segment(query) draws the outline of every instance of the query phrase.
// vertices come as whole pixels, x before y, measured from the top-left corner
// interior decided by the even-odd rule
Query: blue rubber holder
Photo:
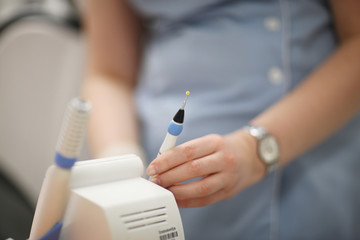
[[[173,121],[171,121],[168,127],[168,131],[171,135],[175,136],[179,136],[182,131],[183,127],[183,125],[182,124],[178,124]]]
[[[49,232],[47,232],[44,236],[39,239],[40,240],[59,240],[60,233],[62,228],[62,222],[59,222],[55,224],[53,228],[51,228]]]
[[[71,169],[75,163],[77,159],[75,158],[68,158],[63,156],[59,153],[56,153],[55,157],[55,161],[56,165],[62,168],[67,169]]]

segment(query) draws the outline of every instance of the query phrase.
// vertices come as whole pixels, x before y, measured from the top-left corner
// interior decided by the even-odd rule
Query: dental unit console
[[[168,240],[180,240],[184,239],[183,229],[179,211],[174,198],[171,192],[141,177],[143,173],[144,169],[141,159],[135,155],[125,155],[123,156],[83,161],[76,163],[72,170],[72,176],[70,184],[70,196],[65,213],[63,223],[63,228],[60,237],[63,240],[74,240],[85,239],[90,240],[109,239]]]
[[[141,159],[133,154],[76,162],[84,137],[91,108],[88,102],[75,98],[70,103],[65,118],[56,151],[54,164],[47,169],[39,197],[30,234],[29,240],[112,240],[185,240],[180,214],[173,193],[143,178],[144,166]]]

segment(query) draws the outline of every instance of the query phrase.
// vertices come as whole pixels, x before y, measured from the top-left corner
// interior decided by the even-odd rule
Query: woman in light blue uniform
[[[116,79],[138,79],[134,95],[140,122],[139,128],[133,124],[136,115],[129,105],[131,95],[122,94],[123,105],[114,104],[118,109],[122,107],[131,114],[119,117],[115,124],[117,114],[94,109],[95,120],[91,123],[92,129],[108,126],[92,131],[94,155],[103,156],[102,152],[109,146],[119,146],[120,152],[131,143],[139,144],[140,140],[148,159],[155,159],[166,132],[166,126],[174,113],[180,105],[186,90],[192,91],[186,109],[184,130],[178,141],[180,146],[158,158],[151,165],[150,175],[158,175],[159,184],[173,191],[180,207],[186,239],[228,240],[253,239],[360,239],[360,114],[360,70],[355,66],[360,56],[360,24],[350,24],[359,13],[352,11],[351,2],[338,4],[320,0],[237,0],[202,0],[184,1],[146,0],[128,0],[137,16],[142,18],[147,34],[141,52],[126,49],[126,43],[142,42],[137,38],[129,36],[114,49],[132,58],[105,58],[100,52],[111,52],[93,42],[89,45],[92,50],[92,71],[85,89],[85,95],[98,106],[100,91],[108,96],[116,84],[112,83],[101,90],[100,85],[110,76]],[[249,123],[263,127],[276,137],[280,146],[278,170],[266,175],[258,173],[267,167],[258,160],[257,170],[248,175],[250,163],[241,163],[248,149],[241,147],[250,142],[256,146],[255,140],[241,128]],[[96,39],[100,32],[101,14],[97,24],[91,21],[91,12],[88,16],[90,39]],[[199,183],[199,179],[182,186],[176,184],[194,177],[208,179],[207,186],[199,189],[190,184]],[[218,140],[223,148],[217,152],[219,144],[207,153],[199,154],[199,147]],[[101,30],[104,36],[97,38],[98,42],[109,40],[109,45],[117,43],[107,37],[105,30]],[[186,170],[195,166],[211,168],[207,171],[198,169],[188,175]],[[124,22],[132,24],[139,21],[131,16],[125,16]],[[226,154],[232,150],[239,162],[235,163]],[[119,122],[130,124],[126,131],[117,126]],[[186,158],[173,160],[183,152],[190,151]],[[110,138],[106,132],[116,132],[117,128],[122,133]],[[124,65],[129,64],[132,71],[119,67],[120,63]],[[192,200],[186,192],[196,191]],[[121,24],[110,29],[119,28],[127,25]],[[136,30],[128,28],[130,36]],[[184,178],[175,177],[179,173],[183,173]],[[125,94],[133,91],[125,87]],[[234,178],[220,177],[234,174]],[[343,10],[348,10],[348,15],[344,17]],[[231,167],[240,169],[235,174]],[[224,169],[216,168],[224,163]],[[142,55],[141,61],[134,57]],[[197,165],[188,165],[197,160]],[[118,63],[108,63],[115,59]],[[316,96],[312,91],[317,88]]]

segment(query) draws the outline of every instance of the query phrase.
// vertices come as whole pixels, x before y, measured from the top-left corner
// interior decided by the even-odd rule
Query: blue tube
[[[49,230],[49,232],[47,232],[44,236],[39,239],[40,240],[58,240],[60,236],[60,232],[62,228],[62,222],[59,222],[55,224],[54,227]]]

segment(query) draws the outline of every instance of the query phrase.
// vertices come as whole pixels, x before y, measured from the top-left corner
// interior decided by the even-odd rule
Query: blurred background
[[[79,95],[83,75],[84,55],[84,40],[80,18],[81,9],[81,1],[71,0],[0,0],[0,239],[11,237],[17,240],[28,238],[35,206],[46,169],[52,164],[57,140],[67,103],[74,97]],[[85,146],[81,159],[88,159],[88,154]]]

